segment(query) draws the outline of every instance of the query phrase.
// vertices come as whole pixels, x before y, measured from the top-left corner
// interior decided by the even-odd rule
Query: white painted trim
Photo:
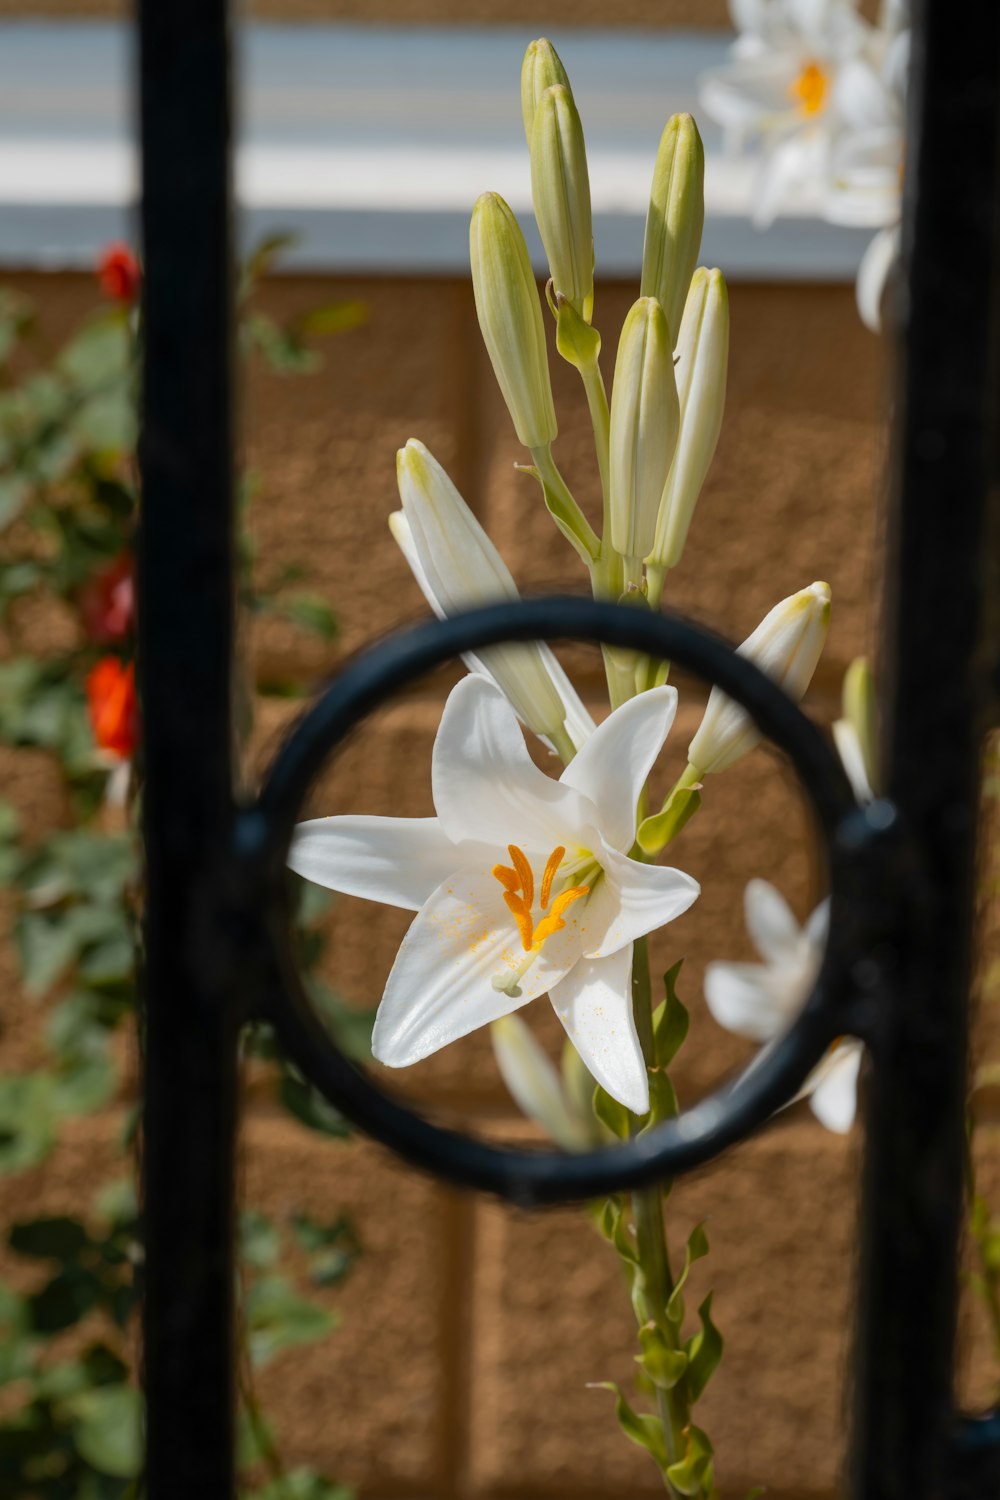
[[[291,228],[302,238],[287,260],[290,267],[343,271],[463,273],[467,267],[467,224],[473,199],[486,187],[502,192],[522,217],[540,270],[542,256],[530,217],[528,168],[519,110],[518,68],[529,30],[515,27],[439,28],[253,24],[241,32],[242,134],[235,167],[242,232],[247,242],[277,228]],[[122,25],[0,23],[0,265],[88,266],[107,239],[132,236],[138,180],[129,91],[130,38]],[[575,30],[555,37],[571,73],[588,137],[598,268],[606,274],[627,275],[638,269],[651,168],[662,123],[673,110],[695,108],[695,79],[724,54],[728,38],[717,33]],[[758,167],[754,160],[727,160],[710,125],[707,129],[705,259],[737,279],[852,279],[870,234],[805,217],[784,218],[762,234],[748,220]]]

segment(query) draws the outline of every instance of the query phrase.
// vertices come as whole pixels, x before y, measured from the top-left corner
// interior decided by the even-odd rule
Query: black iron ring
[[[498,604],[394,634],[352,660],[300,720],[274,762],[258,802],[238,821],[239,855],[262,879],[261,911],[270,938],[262,1007],[291,1059],[329,1101],[366,1132],[413,1163],[451,1182],[486,1190],[521,1204],[565,1202],[627,1189],[699,1166],[751,1132],[791,1099],[836,1037],[859,1029],[847,1008],[856,965],[864,959],[868,929],[859,917],[859,869],[896,821],[888,803],[858,809],[841,765],[823,735],[769,678],[720,638],[678,617],[576,597],[549,597]],[[721,688],[747,710],[759,729],[791,758],[815,813],[828,861],[831,895],[830,935],[818,980],[798,1019],[781,1040],[758,1055],[735,1081],[723,1086],[674,1119],[621,1145],[578,1155],[499,1147],[432,1123],[384,1094],[343,1056],[313,1011],[296,967],[288,922],[286,859],[292,833],[310,785],[338,743],[394,693],[448,660],[504,641],[582,641],[633,650],[672,662]]]

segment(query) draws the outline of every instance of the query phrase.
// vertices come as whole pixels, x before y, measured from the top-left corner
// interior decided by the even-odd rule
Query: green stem
[[[646,572],[647,590],[647,598],[652,609],[658,609],[661,602],[668,570],[664,567],[647,564]]]
[[[646,1321],[652,1321],[671,1348],[679,1348],[675,1330],[666,1315],[667,1304],[674,1285],[663,1217],[662,1187],[656,1184],[633,1193],[633,1205],[638,1261],[642,1279],[642,1302]],[[642,1052],[648,1069],[655,1066],[651,987],[647,939],[635,941],[633,954],[632,994],[634,1018]],[[669,1391],[656,1387],[656,1399],[669,1463],[677,1462],[684,1454],[684,1430],[691,1420],[686,1401],[678,1386]],[[665,1480],[669,1494],[677,1495],[672,1486]]]
[[[586,394],[594,435],[596,454],[602,490],[603,510],[603,537],[608,538],[610,527],[610,417],[608,401],[598,359],[579,366]]]
[[[560,529],[584,561],[591,565],[599,556],[601,547],[600,541],[571,492],[556,464],[549,443],[531,450],[533,464],[542,483],[547,506]]]

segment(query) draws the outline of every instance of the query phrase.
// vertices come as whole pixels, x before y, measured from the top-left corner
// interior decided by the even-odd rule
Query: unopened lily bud
[[[569,1151],[585,1151],[593,1143],[586,1119],[579,1115],[559,1073],[522,1019],[517,1014],[510,1014],[491,1024],[491,1038],[498,1067],[507,1089],[525,1116],[541,1126],[555,1143]]]
[[[625,319],[617,351],[610,415],[610,511],[611,539],[615,552],[641,561],[652,549],[660,500],[677,438],[679,415],[678,396],[673,372],[672,343],[666,315],[654,297],[641,297],[633,306]]]
[[[467,608],[519,598],[516,585],[501,556],[441,465],[423,444],[412,438],[397,454],[397,481],[403,509],[389,520],[392,531],[430,605],[441,618]],[[492,646],[469,664],[473,670],[486,670],[505,694],[520,718],[533,732],[550,739],[562,738],[568,710],[550,672],[542,647],[533,644]]]
[[[652,566],[671,569],[680,561],[695,506],[716,448],[722,422],[726,391],[729,341],[729,308],[726,284],[720,270],[697,269],[692,279],[679,335],[675,371],[680,407],[679,433],[673,459],[660,502],[654,546],[649,561]]]
[[[834,739],[842,763],[859,802],[868,803],[874,799],[878,768],[877,705],[874,681],[869,662],[864,658],[856,658],[848,667],[842,686],[843,717],[833,724]]]
[[[570,89],[563,84],[546,89],[538,101],[530,142],[532,192],[535,214],[548,261],[555,292],[571,303],[588,324],[593,312],[594,282],[594,255],[590,187],[582,125]]]
[[[810,683],[825,642],[830,619],[831,595],[828,583],[816,582],[776,605],[738,650],[781,687],[797,703]],[[700,776],[727,769],[763,738],[746,712],[716,686],[711,692],[703,719],[687,751],[690,764]]]
[[[693,118],[685,113],[671,116],[663,132],[656,160],[646,225],[640,290],[643,296],[655,296],[663,306],[671,331],[678,331],[691,278],[697,261],[704,221],[704,148]]]
[[[513,211],[497,193],[485,193],[476,201],[470,227],[470,256],[475,303],[482,334],[497,379],[520,441],[531,449],[551,444],[558,432],[552,395],[540,303],[527,247]]]
[[[526,50],[522,65],[521,78],[521,100],[526,139],[530,151],[536,109],[539,101],[546,90],[556,84],[569,88],[569,78],[554,46],[544,37],[531,42]]]

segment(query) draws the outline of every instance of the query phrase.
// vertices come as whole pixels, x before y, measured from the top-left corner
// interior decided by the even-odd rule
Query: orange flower
[[[138,708],[135,689],[133,663],[125,663],[115,656],[107,656],[97,662],[86,678],[86,694],[93,736],[99,748],[123,759],[131,757],[138,739]]]
[[[102,290],[109,299],[128,304],[134,302],[138,294],[141,278],[140,267],[134,254],[125,243],[115,242],[105,248],[98,260],[97,273]]]

